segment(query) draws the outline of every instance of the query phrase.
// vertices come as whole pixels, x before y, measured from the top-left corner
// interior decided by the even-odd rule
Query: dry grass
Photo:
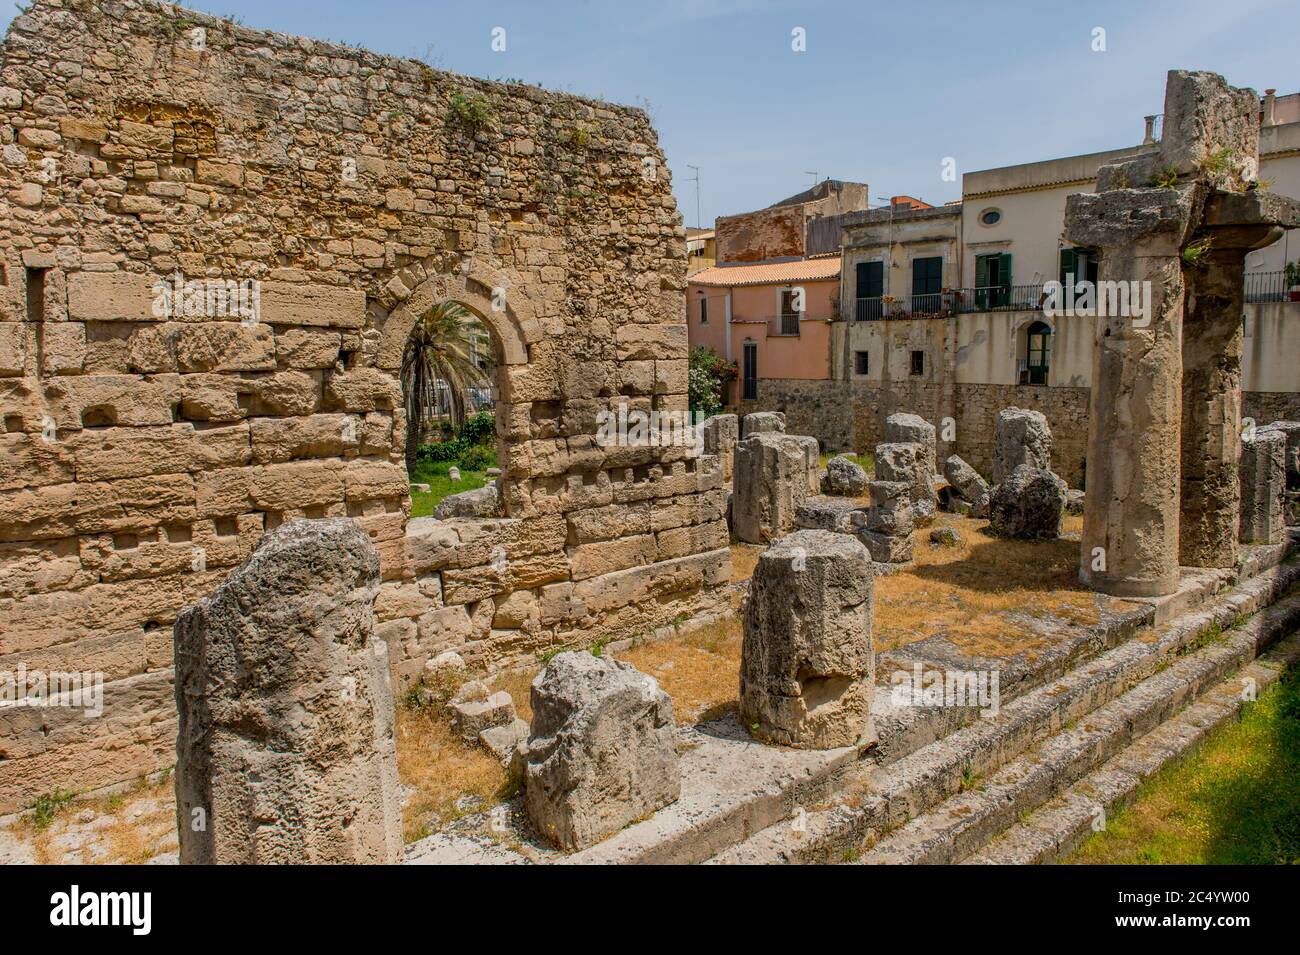
[[[619,659],[656,678],[674,702],[674,716],[679,723],[690,723],[717,716],[735,707],[738,700],[738,678],[743,635],[740,618],[732,616],[724,620],[670,639],[643,644],[617,654]]]
[[[505,770],[487,750],[467,745],[451,730],[449,714],[440,705],[417,706],[403,705],[397,708],[396,723],[399,781],[415,790],[404,812],[403,833],[406,842],[421,839],[440,823],[491,806],[513,795]]]
[[[1093,592],[1084,588],[1077,579],[1079,544],[1071,541],[1029,542],[1004,540],[987,535],[988,522],[941,514],[934,525],[955,527],[963,540],[955,547],[935,547],[929,540],[930,527],[915,531],[915,566],[895,575],[878,578],[875,585],[875,645],[879,652],[942,634],[962,651],[987,656],[1006,656],[1043,646],[1043,638],[1010,615],[1011,610],[1041,617],[1051,614],[1082,626],[1097,624],[1099,612]]]
[[[731,579],[733,582],[750,579],[757,564],[759,557],[767,547],[763,545],[754,545],[742,543],[735,543],[730,546],[732,567]]]
[[[177,848],[173,781],[168,774],[153,782],[144,781],[128,790],[108,796],[64,803],[51,815],[41,820],[27,815],[12,826],[8,834],[30,843],[35,861],[43,865],[72,863],[113,864],[142,864],[157,855]]]

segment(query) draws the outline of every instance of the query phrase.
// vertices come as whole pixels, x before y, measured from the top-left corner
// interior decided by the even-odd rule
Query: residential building
[[[827,179],[806,190],[763,209],[731,216],[719,217],[715,223],[718,263],[748,263],[803,258],[811,254],[808,243],[809,225],[816,220],[868,208],[869,194],[867,184]]]
[[[740,374],[731,394],[723,396],[727,404],[759,401],[765,390],[763,380],[827,382],[830,378],[830,327],[838,314],[840,298],[840,257],[834,254],[810,259],[715,267],[691,275],[688,280],[688,336],[691,347],[708,346],[728,360],[737,362]]]
[[[811,248],[825,248],[827,226],[839,225],[843,261],[839,320],[830,325],[829,381],[814,379],[815,361],[800,352],[801,375],[779,378],[769,366],[754,399],[741,399],[738,410],[784,410],[791,430],[817,435],[829,449],[867,450],[881,438],[884,417],[896,411],[911,411],[948,426],[940,429],[941,453],[958,453],[984,470],[991,462],[992,421],[1000,408],[1015,405],[1042,410],[1052,422],[1056,443],[1055,468],[1076,487],[1083,483],[1096,320],[1089,316],[1052,317],[1042,310],[1046,281],[1104,278],[1104,265],[1094,250],[1074,246],[1063,236],[1066,197],[1093,189],[1098,168],[1153,148],[1159,134],[1159,116],[1147,118],[1143,141],[1121,149],[973,172],[964,176],[962,202],[935,209],[915,199],[880,209],[839,213],[807,228]],[[1300,416],[1300,302],[1292,302],[1283,269],[1300,258],[1300,229],[1248,257],[1244,307],[1243,414],[1260,422]],[[1270,90],[1261,101],[1260,178],[1266,188],[1300,198],[1300,95],[1277,97]]]
[[[688,275],[716,265],[716,242],[714,230],[689,227],[686,229],[687,237]]]

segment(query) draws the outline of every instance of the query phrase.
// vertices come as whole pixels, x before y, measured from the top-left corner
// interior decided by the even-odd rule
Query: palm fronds
[[[403,356],[401,372],[407,422],[406,454],[408,470],[414,469],[416,450],[425,431],[444,408],[452,428],[457,430],[465,423],[468,389],[487,383],[487,377],[474,360],[475,346],[485,337],[482,327],[466,308],[451,300],[434,304],[419,316],[408,338]]]

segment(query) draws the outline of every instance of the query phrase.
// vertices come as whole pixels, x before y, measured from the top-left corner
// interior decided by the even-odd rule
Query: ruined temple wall
[[[474,665],[499,666],[561,641],[590,642],[582,628],[653,626],[700,605],[728,573],[723,495],[715,461],[673,447],[605,448],[594,442],[596,414],[606,408],[686,410],[687,341],[680,306],[686,271],[683,232],[654,132],[643,112],[525,87],[477,81],[340,45],[269,33],[141,1],[40,0],[11,24],[0,67],[0,668],[100,671],[108,681],[102,717],[54,707],[0,710],[0,813],[54,789],[91,789],[170,765],[175,755],[171,630],[178,609],[208,594],[268,529],[295,517],[353,516],[381,550],[385,583],[376,607],[398,676],[413,676],[432,653],[460,648]],[[498,521],[410,522],[399,368],[403,341],[421,308],[444,297],[462,301],[488,324],[498,353],[498,438],[505,516]],[[159,316],[156,283],[176,276],[260,282],[256,321],[207,309]]]

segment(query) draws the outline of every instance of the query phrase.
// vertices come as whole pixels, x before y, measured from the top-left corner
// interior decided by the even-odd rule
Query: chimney
[[[1144,117],[1145,125],[1145,130],[1142,145],[1149,145],[1155,143],[1154,133],[1155,115],[1148,115]]]
[[[1263,113],[1261,126],[1271,126],[1276,125],[1275,110],[1276,89],[1266,89],[1263,101]]]

